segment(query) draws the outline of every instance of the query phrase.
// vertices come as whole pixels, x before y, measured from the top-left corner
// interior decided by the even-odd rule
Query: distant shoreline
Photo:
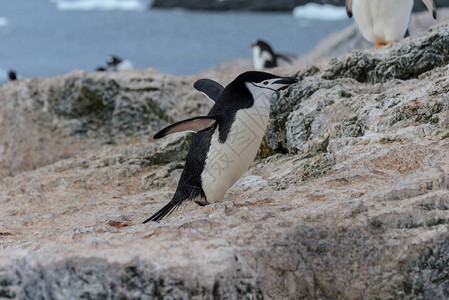
[[[330,4],[338,6],[345,6],[345,0],[269,0],[265,1],[249,0],[241,1],[233,0],[221,1],[199,0],[154,0],[152,4],[152,8],[162,8],[166,9],[171,8],[181,8],[195,10],[204,10],[227,11],[264,11],[269,12],[292,11],[295,7],[307,4],[313,2],[323,4]]]
[[[239,1],[239,0],[212,1],[208,0],[154,0],[151,5],[151,8],[167,9],[176,8],[180,8],[192,10],[228,11],[249,11],[272,12],[291,11],[296,7],[310,3],[331,4],[337,6],[345,6],[345,0],[268,0],[264,1],[250,0]],[[414,11],[421,11],[426,9],[425,5],[420,1],[415,1],[414,7]],[[448,0],[434,0],[437,7],[444,7],[449,6]]]

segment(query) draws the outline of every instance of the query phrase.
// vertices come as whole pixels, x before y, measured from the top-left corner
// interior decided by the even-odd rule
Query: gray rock
[[[68,157],[85,149],[97,148],[107,144],[121,144],[142,138],[150,140],[154,134],[164,126],[176,119],[181,119],[207,112],[210,105],[205,98],[191,89],[194,78],[185,79],[159,74],[153,70],[122,72],[111,74],[96,73],[88,74],[83,71],[75,71],[69,74],[55,78],[39,79],[25,79],[0,86],[0,105],[1,139],[0,177],[35,168]]]
[[[373,125],[372,115],[377,113],[371,107],[382,107],[382,102],[387,97],[382,93],[388,87],[393,88],[401,83],[393,79],[408,80],[417,78],[429,70],[449,64],[449,32],[447,23],[434,28],[410,41],[407,39],[393,46],[377,51],[355,51],[332,60],[324,71],[314,67],[298,75],[302,79],[297,86],[289,88],[282,97],[272,97],[272,114],[274,119],[268,129],[266,138],[269,149],[265,153],[301,153],[313,150],[319,152],[330,143],[329,138],[333,135],[339,138],[344,136],[349,138],[363,136],[367,130],[378,130],[379,126],[385,127],[384,123]],[[370,93],[369,106],[357,115],[353,114],[355,108],[359,109],[358,105],[347,105],[348,101],[362,93]],[[414,117],[425,119],[433,118],[446,107],[442,99],[429,110],[422,111],[422,115]],[[408,117],[406,110],[401,110],[386,118],[390,119],[387,126],[391,126]],[[325,115],[330,114],[341,123],[333,129],[329,127],[334,120]],[[350,87],[358,86],[358,82],[371,84],[374,88],[368,88],[364,85],[354,89]],[[364,98],[359,100],[363,105],[368,99]],[[390,98],[386,101],[395,101]],[[402,101],[398,99],[396,103]]]
[[[413,40],[414,42],[403,45],[403,47],[395,47],[392,53],[389,50],[372,52],[373,54],[365,52],[356,52],[346,56],[334,60],[330,62],[331,66],[324,75],[323,78],[327,79],[346,78],[352,78],[360,82],[365,82],[370,81],[371,83],[382,82],[394,79],[400,79],[405,80],[415,78],[433,68],[445,65],[449,62],[449,31],[447,27],[440,27],[436,30],[430,30],[430,34],[425,34]],[[382,56],[385,51],[389,51],[387,60]]]

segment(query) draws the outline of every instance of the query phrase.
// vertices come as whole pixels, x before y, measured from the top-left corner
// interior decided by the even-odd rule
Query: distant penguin
[[[106,70],[106,68],[102,66],[100,66],[96,68],[96,72],[105,72]]]
[[[253,49],[253,64],[255,70],[261,70],[265,68],[271,68],[279,66],[278,59],[282,59],[290,63],[292,63],[290,59],[284,55],[275,53],[270,45],[266,42],[262,40],[258,40],[253,43],[249,46]]]
[[[112,55],[111,55],[106,59],[107,66],[106,68],[107,70],[112,69],[112,71],[117,71],[128,70],[133,69],[133,64],[128,60],[119,58],[119,57]]]
[[[10,70],[8,73],[8,77],[10,81],[14,81],[18,79],[16,72],[14,70]]]
[[[386,45],[399,40],[403,38],[407,31],[413,6],[413,0],[346,0],[346,10],[350,19],[354,15],[355,22],[365,39],[376,44],[376,48]],[[422,0],[432,15],[435,20],[437,16],[436,8],[433,0]]]
[[[270,110],[270,98],[275,91],[299,81],[294,77],[280,77],[269,73],[250,71],[240,75],[224,88],[213,80],[204,79],[197,81],[193,86],[212,99],[215,103],[208,115],[188,119],[169,126],[157,133],[153,138],[158,139],[173,133],[185,131],[191,131],[196,132],[188,154],[184,168],[175,193],[170,202],[144,222],[158,221],[178,208],[185,200],[191,200],[202,206],[220,201],[228,190],[247,170],[256,156],[268,122]]]

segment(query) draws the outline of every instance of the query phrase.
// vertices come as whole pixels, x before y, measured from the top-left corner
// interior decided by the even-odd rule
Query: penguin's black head
[[[270,98],[274,92],[298,81],[297,77],[283,77],[264,72],[254,71],[249,71],[244,73],[243,73],[236,78],[224,89],[216,103],[222,109],[227,109],[232,106],[235,109],[248,108],[254,105],[257,100]]]
[[[108,56],[108,57],[106,61],[108,67],[112,66],[116,66],[117,65],[123,61],[122,59],[116,56],[112,55]]]
[[[17,76],[15,71],[11,70],[8,72],[8,76],[11,81],[17,80]]]
[[[253,48],[257,46],[259,47],[261,51],[267,51],[271,53],[273,53],[273,51],[271,47],[268,43],[264,41],[259,39],[249,45],[251,46],[249,47]]]
[[[244,82],[247,86],[254,86],[255,88],[264,89],[275,91],[292,84],[297,82],[299,80],[295,77],[283,77],[268,73],[264,72],[252,71],[248,71],[238,76],[235,80],[236,81]]]

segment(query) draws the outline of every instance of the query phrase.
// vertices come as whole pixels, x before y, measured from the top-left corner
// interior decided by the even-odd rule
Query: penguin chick
[[[189,131],[196,132],[189,150],[184,168],[175,193],[170,202],[144,222],[157,221],[170,214],[175,210],[186,200],[191,200],[202,206],[220,201],[228,190],[247,170],[255,158],[267,125],[270,111],[270,104],[269,100],[274,92],[298,81],[296,77],[282,77],[267,73],[254,71],[249,71],[240,75],[224,88],[214,81],[201,79],[195,83],[195,87],[206,94],[210,91],[218,91],[207,95],[216,102],[207,116],[202,116],[189,119],[173,124],[163,129],[153,137],[157,139],[176,132]]]
[[[107,63],[106,67],[106,70],[112,69],[112,71],[120,71],[133,69],[133,65],[131,62],[131,61],[125,59],[125,60],[113,55],[111,55],[107,58],[106,63]]]
[[[346,0],[346,10],[350,19],[353,16],[358,27],[364,38],[369,41],[376,44],[376,48],[390,44],[403,38],[406,33],[408,27],[413,6],[413,0]],[[436,9],[433,0],[422,0],[432,15],[435,20],[437,16]]]
[[[275,53],[272,48],[269,44],[262,40],[258,40],[253,43],[249,45],[253,50],[253,64],[255,70],[261,70],[264,68],[273,68],[279,66],[278,59],[282,59],[286,61],[291,64],[291,60],[284,55]]]

